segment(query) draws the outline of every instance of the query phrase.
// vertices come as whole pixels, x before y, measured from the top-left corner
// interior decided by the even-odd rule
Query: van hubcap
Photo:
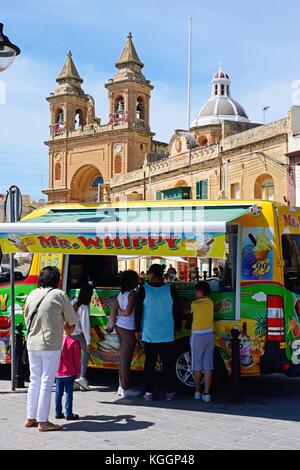
[[[178,358],[176,362],[176,374],[181,383],[188,387],[193,387],[195,386],[193,373],[191,369],[191,354],[189,351],[182,353]]]

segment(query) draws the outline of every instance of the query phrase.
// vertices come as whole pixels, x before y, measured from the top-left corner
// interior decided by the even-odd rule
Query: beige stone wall
[[[191,186],[191,198],[196,198],[196,182],[204,179],[208,179],[208,199],[216,199],[222,197],[231,198],[232,185],[238,184],[239,194],[240,199],[252,199],[262,194],[261,183],[265,181],[274,183],[274,199],[283,202],[288,195],[288,159],[286,155],[288,151],[288,127],[287,118],[264,126],[255,127],[240,133],[222,139],[218,144],[188,150],[183,135],[178,130],[172,138],[169,147],[172,155],[155,160],[151,164],[147,163],[142,169],[112,178],[111,183],[112,191],[115,198],[119,194],[127,195],[135,191],[141,194],[146,193],[146,199],[156,199],[156,193],[163,190],[170,189],[180,186]]]

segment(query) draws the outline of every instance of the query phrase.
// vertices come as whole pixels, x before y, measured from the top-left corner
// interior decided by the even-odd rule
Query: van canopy
[[[196,205],[178,206],[105,207],[101,206],[92,208],[50,208],[47,214],[34,216],[34,212],[25,220],[15,223],[0,223],[0,246],[2,253],[24,252],[39,253],[128,255],[141,256],[145,255],[225,258],[225,242],[226,224],[249,212],[251,204],[214,206],[210,205]]]

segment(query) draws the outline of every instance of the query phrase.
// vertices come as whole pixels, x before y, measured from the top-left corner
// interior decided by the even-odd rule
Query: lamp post
[[[15,318],[15,303],[14,280],[14,254],[10,253],[10,277],[11,293],[10,291],[11,299],[11,386],[12,390],[15,390],[15,376],[16,354]],[[20,48],[12,43],[7,36],[3,34],[3,29],[4,25],[0,22],[0,72],[2,72],[9,68],[16,56],[20,54]],[[9,189],[5,205],[6,217],[9,222],[17,221],[16,220],[21,217],[16,215],[18,211],[21,213],[20,205],[21,195],[17,187],[13,186]]]
[[[20,51],[19,47],[11,43],[8,37],[3,34],[3,29],[4,25],[0,22],[0,72],[2,72],[6,70],[13,62],[16,56],[20,54],[21,51]]]

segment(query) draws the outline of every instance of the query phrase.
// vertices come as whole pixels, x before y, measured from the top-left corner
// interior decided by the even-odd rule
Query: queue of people
[[[66,294],[58,288],[60,277],[58,269],[54,267],[47,267],[42,270],[39,277],[38,288],[31,292],[27,299],[24,312],[27,329],[27,342],[30,371],[30,382],[27,403],[27,417],[24,427],[38,427],[39,431],[59,430],[63,427],[49,422],[52,386],[56,379],[56,396],[55,415],[57,419],[75,420],[80,418],[73,411],[73,393],[75,380],[83,390],[89,390],[86,374],[91,342],[90,332],[89,307],[93,291],[92,286],[88,285],[82,287],[77,298],[71,302]],[[158,356],[161,362],[166,394],[165,397],[168,401],[176,399],[175,384],[175,334],[180,331],[181,321],[181,312],[180,299],[175,286],[164,279],[164,265],[154,264],[148,269],[148,283],[141,282],[137,273],[131,269],[121,273],[121,290],[113,304],[107,334],[116,331],[120,345],[119,376],[118,395],[122,397],[135,397],[142,394],[131,387],[130,372],[133,355],[137,342],[143,348],[145,355],[144,373],[145,391],[143,398],[147,401],[152,401],[154,397],[154,374]],[[209,283],[200,280],[195,287],[195,300],[190,304],[193,317],[191,340],[192,368],[195,378],[195,399],[207,402],[211,401],[210,390],[213,366],[213,303],[208,297],[210,290]],[[203,370],[205,377],[205,391],[201,395],[200,386]],[[65,413],[62,408],[62,399],[65,391],[66,396]],[[177,275],[170,271],[168,275]]]

